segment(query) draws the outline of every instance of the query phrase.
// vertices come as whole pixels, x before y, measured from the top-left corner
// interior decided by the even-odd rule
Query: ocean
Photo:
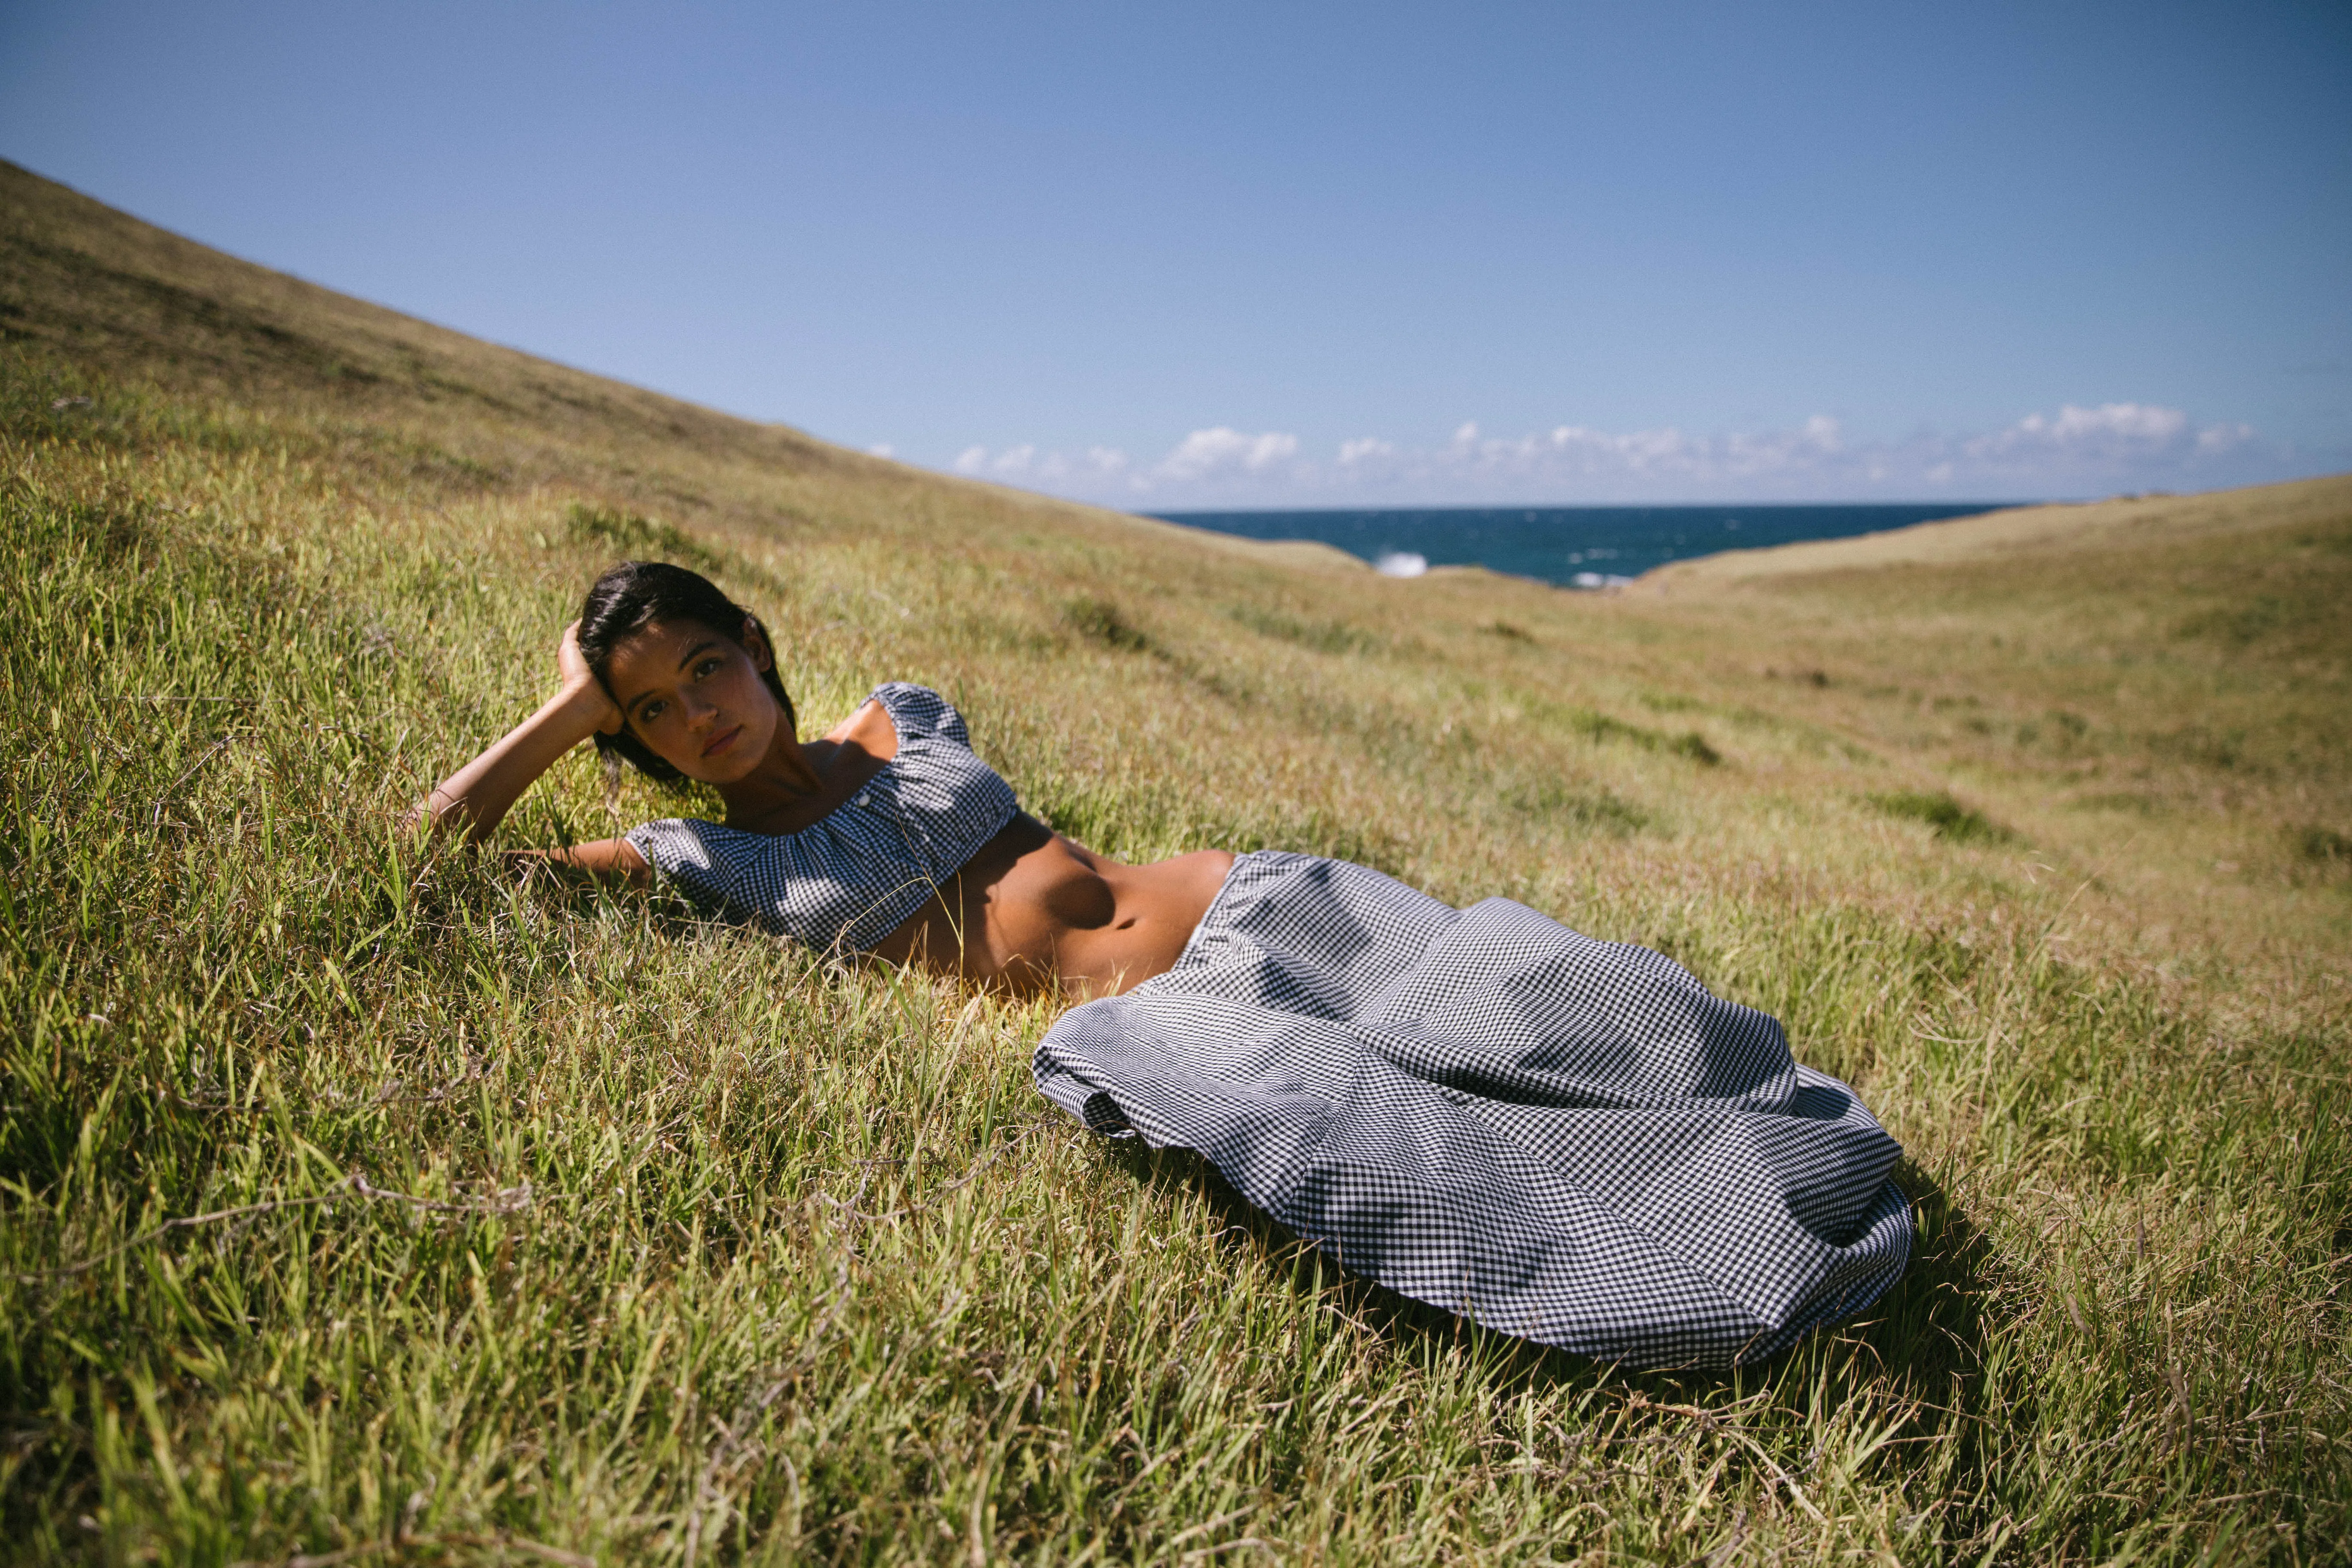
[[[1173,512],[1152,514],[1167,521],[1259,540],[1309,539],[1339,547],[1395,575],[1414,576],[1433,565],[1472,564],[1570,587],[1596,588],[1618,585],[1659,564],[1732,550],[1853,536],[1985,511],[2017,501],[1958,501],[1911,504],[1607,506]]]

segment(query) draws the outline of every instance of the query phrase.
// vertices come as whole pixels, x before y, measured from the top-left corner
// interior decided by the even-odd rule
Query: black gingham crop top
[[[761,835],[693,818],[646,822],[625,837],[648,862],[698,902],[716,906],[726,916],[786,936],[820,952],[865,951],[899,927],[1018,813],[1012,788],[971,750],[965,721],[942,697],[923,687],[897,681],[876,688],[868,699],[881,702],[898,734],[898,752],[856,794],[814,825],[792,835]]]

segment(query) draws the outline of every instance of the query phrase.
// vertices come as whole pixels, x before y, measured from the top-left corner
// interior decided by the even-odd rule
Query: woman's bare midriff
[[[1077,999],[1125,991],[1171,969],[1210,906],[1235,858],[1229,851],[1201,851],[1147,865],[1129,866],[1096,854],[1022,814],[995,836],[927,906],[872,949],[877,957],[916,964],[1021,993],[1059,992]]]

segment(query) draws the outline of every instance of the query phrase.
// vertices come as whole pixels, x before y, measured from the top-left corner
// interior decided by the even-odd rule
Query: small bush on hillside
[[[1152,650],[1151,639],[1125,617],[1117,605],[1103,598],[1083,597],[1066,603],[1063,614],[1066,623],[1085,638],[1124,652],[1145,652]]]
[[[1234,620],[1263,635],[1324,653],[1345,654],[1378,651],[1383,645],[1381,637],[1361,628],[1339,620],[1307,619],[1251,606],[1231,606],[1227,613]]]
[[[1958,842],[2000,842],[2012,837],[2011,833],[1974,809],[1964,806],[1948,792],[1897,791],[1869,795],[1870,803],[1890,815],[1927,824],[1938,837]]]
[[[1616,837],[1629,835],[1651,825],[1650,814],[1602,787],[1580,788],[1549,779],[1504,792],[1504,803],[1528,816]]]
[[[708,573],[724,570],[727,563],[721,555],[679,527],[614,509],[573,503],[568,510],[567,531],[575,542],[608,543],[631,558],[666,560]]]
[[[1583,710],[1569,715],[1569,729],[1595,742],[1623,741],[1654,752],[1662,750],[1707,766],[1719,765],[1723,758],[1699,732],[1694,731],[1670,737],[1657,731],[1595,710]]]
[[[1723,758],[1698,731],[1687,731],[1670,742],[1668,748],[1672,752],[1707,766],[1720,765]]]
[[[2300,857],[2305,862],[2331,870],[2352,868],[2352,836],[2315,825],[2290,831]]]
[[[2205,611],[2180,621],[2172,628],[2175,637],[2184,640],[2200,639],[2219,641],[2228,647],[2241,650],[2295,620],[2295,609],[2273,595],[2260,595],[2246,603],[2227,605]]]

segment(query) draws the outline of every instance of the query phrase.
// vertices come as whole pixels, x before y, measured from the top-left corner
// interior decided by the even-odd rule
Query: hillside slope
[[[2020,507],[1850,538],[1817,541],[1768,549],[1731,551],[1654,568],[1635,584],[1636,593],[1668,592],[1791,575],[1916,565],[1979,563],[1998,558],[2094,553],[2112,555],[2236,534],[2262,535],[2280,529],[2323,529],[2352,510],[2352,476],[2336,476],[2235,490],[2198,494],[2118,497],[2103,501]]]
[[[1259,546],[915,470],[528,358],[205,251],[10,166],[0,168],[0,875],[1,1514],[28,1556],[100,1560],[655,1560],[1761,1558],[2308,1561],[2352,1535],[2352,1368],[2342,1287],[2352,1175],[2343,1066],[2352,982],[2352,505],[2326,484],[2158,505],[2240,515],[2228,528],[2103,527],[2096,547],[1788,557],[1768,571],[1696,563],[1635,594],[1580,596],[1475,572],[1397,582],[1318,552]],[[547,690],[554,640],[596,568],[623,552],[704,568],[768,616],[805,719],[829,724],[883,678],[939,686],[1033,811],[1113,856],[1273,844],[1363,859],[1458,902],[1498,893],[1678,958],[1714,988],[1780,1016],[1801,1058],[1853,1081],[1908,1149],[1918,1261],[1879,1309],[1733,1381],[1623,1372],[1498,1341],[1349,1280],[1231,1199],[1199,1163],[1093,1138],[1034,1095],[1026,1058],[1050,1015],[703,927],[667,900],[513,884],[489,861],[415,842],[401,810]],[[574,757],[501,830],[532,845],[693,806]]]

